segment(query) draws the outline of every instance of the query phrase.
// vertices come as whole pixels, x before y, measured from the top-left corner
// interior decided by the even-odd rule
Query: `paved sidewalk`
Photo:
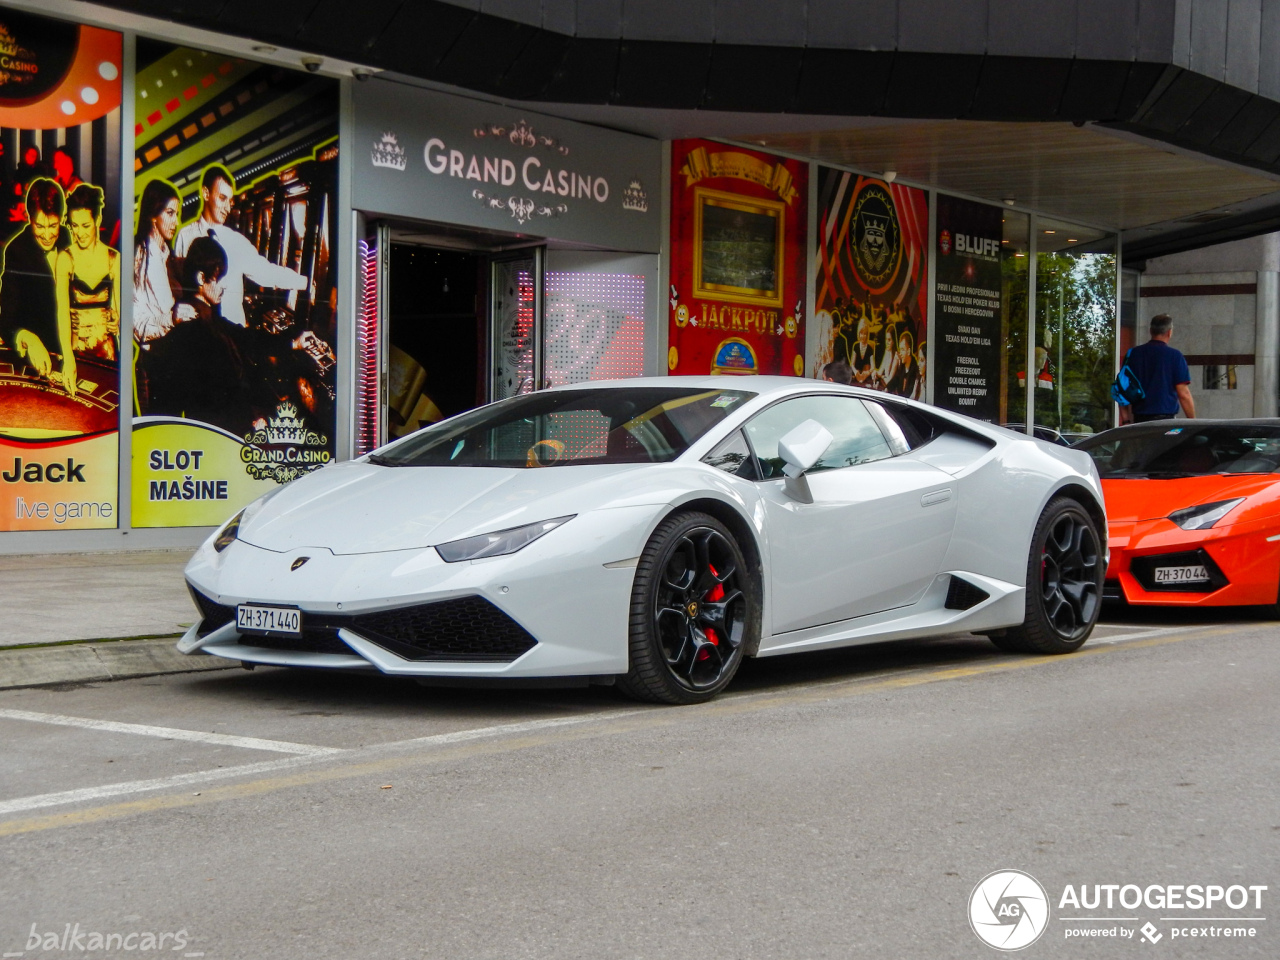
[[[0,557],[0,689],[64,683],[90,683],[131,677],[221,669],[235,666],[235,662],[208,656],[188,657],[176,652],[175,640],[197,617],[181,573],[192,551],[179,551],[11,556]]]
[[[182,572],[192,550],[0,557],[0,648],[83,640],[167,636],[179,634],[196,619],[196,611],[187,592]]]

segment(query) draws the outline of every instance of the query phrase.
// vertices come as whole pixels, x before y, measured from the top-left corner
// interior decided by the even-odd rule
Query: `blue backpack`
[[[1142,400],[1146,397],[1145,389],[1128,363],[1132,349],[1126,353],[1120,370],[1114,380],[1110,390],[1113,400],[1122,407],[1127,406]]]

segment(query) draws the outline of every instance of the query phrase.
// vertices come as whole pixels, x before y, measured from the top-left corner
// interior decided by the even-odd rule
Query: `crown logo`
[[[627,187],[623,190],[622,203],[623,209],[638,212],[648,212],[647,196],[639,179],[632,179]]]
[[[286,402],[277,406],[277,416],[269,418],[266,433],[266,439],[269,444],[275,444],[298,445],[303,444],[306,438],[306,429],[305,424],[297,415],[297,409],[292,403]]]
[[[396,135],[392,132],[385,132],[378,141],[374,142],[371,153],[371,161],[373,166],[402,171],[406,170],[407,162],[406,153],[399,143]]]

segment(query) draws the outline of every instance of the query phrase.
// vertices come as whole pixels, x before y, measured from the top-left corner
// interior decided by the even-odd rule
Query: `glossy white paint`
[[[769,567],[774,599],[770,621],[776,634],[869,614],[915,602],[936,576],[950,542],[956,511],[954,498],[926,505],[921,498],[950,488],[952,477],[907,455],[842,469],[818,472],[808,477],[813,503],[798,503],[787,495],[779,479],[758,485],[772,534]]]
[[[627,618],[636,558],[663,517],[697,502],[713,501],[738,515],[763,559],[763,625],[758,655],[1014,625],[1022,618],[1027,553],[1035,522],[1054,493],[1068,486],[1101,505],[1100,484],[1089,456],[926,406],[959,430],[896,458],[805,475],[815,502],[801,503],[783,493],[783,479],[755,483],[702,464],[701,458],[763,408],[800,394],[838,394],[888,401],[883,395],[813,380],[762,378],[660,378],[591,384],[595,387],[689,386],[757,392],[673,463],[593,465],[532,469],[381,467],[363,460],[324,467],[246,510],[238,540],[220,554],[206,541],[187,566],[188,581],[219,603],[261,602],[296,605],[306,613],[358,613],[471,595],[484,596],[537,638],[537,646],[511,664],[406,661],[347,629],[339,635],[352,654],[318,654],[257,647],[227,626],[202,639],[190,630],[179,650],[280,665],[373,669],[403,675],[530,677],[610,675],[627,670]],[[570,514],[575,518],[510,556],[447,564],[433,545]],[[960,575],[992,595],[966,612],[943,607],[950,574]],[[290,570],[301,555],[310,561]]]

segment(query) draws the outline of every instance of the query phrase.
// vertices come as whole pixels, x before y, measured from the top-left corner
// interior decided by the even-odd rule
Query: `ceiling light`
[[[897,174],[895,169],[890,168],[885,171],[883,175],[883,180],[887,183],[893,183],[896,178]]]
[[[1045,230],[1044,233],[1048,235],[1051,235],[1056,233],[1056,231],[1054,230]]]
[[[1012,197],[1003,198],[1003,202],[1007,205],[1011,206],[1016,203],[1016,198]]]
[[[1078,241],[1074,238],[1068,238],[1067,243],[1073,243]]]

